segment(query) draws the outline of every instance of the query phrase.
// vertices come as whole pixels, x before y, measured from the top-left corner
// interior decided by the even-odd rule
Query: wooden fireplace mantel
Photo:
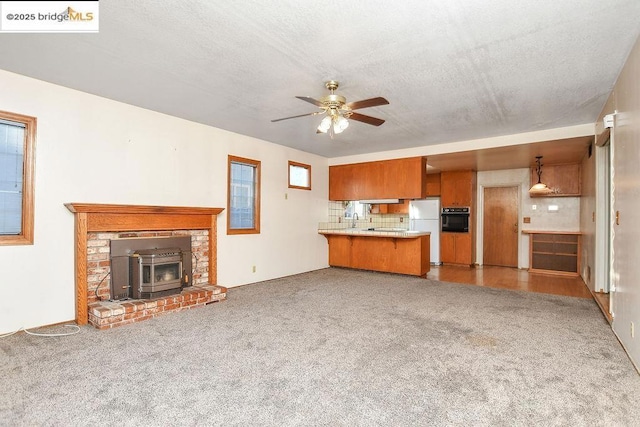
[[[217,215],[222,212],[224,208],[186,207],[101,204],[79,203],[66,203],[65,206],[74,214],[75,224],[74,240],[75,250],[76,322],[80,325],[88,324],[87,273],[87,234],[91,232],[155,231],[178,230],[209,230],[209,244],[208,275],[210,284],[216,284]]]

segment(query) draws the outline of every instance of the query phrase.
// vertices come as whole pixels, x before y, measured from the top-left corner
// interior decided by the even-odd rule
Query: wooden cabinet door
[[[329,266],[350,267],[352,263],[351,257],[352,249],[352,243],[350,238],[343,236],[327,236],[329,245]]]
[[[441,173],[435,174],[430,174],[426,176],[426,196],[428,197],[441,196]]]
[[[354,179],[360,182],[360,186],[359,199],[387,198],[390,196],[385,196],[385,166],[383,162],[371,162],[359,164],[356,170]]]
[[[470,233],[459,233],[455,235],[455,263],[459,264],[470,265],[472,264],[472,237]]]
[[[469,265],[472,265],[472,237],[470,233],[441,233],[440,244],[440,248],[441,262],[446,263]]]
[[[335,201],[348,200],[353,200],[356,193],[356,185],[354,182],[354,169],[353,165],[338,165],[329,167],[329,200]]]
[[[401,203],[395,204],[388,204],[387,207],[387,211],[388,213],[399,214],[408,214],[409,212],[409,200],[405,200]]]
[[[454,233],[440,233],[440,255],[442,263],[456,263],[455,235]]]
[[[457,177],[455,191],[456,206],[471,206],[472,204],[473,183],[471,171],[466,171],[464,172],[460,172]]]
[[[473,206],[473,195],[475,183],[475,172],[471,171],[450,171],[450,172],[441,172],[441,203],[443,207],[460,206]]]
[[[384,214],[388,213],[388,204],[372,204],[370,213],[375,214]]]
[[[442,172],[441,177],[441,203],[442,207],[448,207],[453,206],[456,201],[456,187],[455,174],[451,172]]]
[[[567,164],[565,165],[555,165],[551,169],[553,173],[551,188],[556,195],[569,196],[579,196],[581,193],[581,164]],[[544,167],[542,172],[546,173],[546,169]]]
[[[417,199],[426,197],[426,158],[422,157],[414,157],[394,160],[393,163],[389,163],[386,172],[386,177],[387,187],[394,190],[385,197],[405,199]]]

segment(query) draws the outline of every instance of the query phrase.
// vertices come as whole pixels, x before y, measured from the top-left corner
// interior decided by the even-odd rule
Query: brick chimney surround
[[[205,305],[225,299],[227,289],[217,285],[217,216],[224,208],[152,206],[78,203],[64,204],[74,216],[75,276],[76,304],[76,324],[83,325],[89,323],[102,330],[154,317],[162,314]],[[178,294],[149,300],[106,301],[102,299],[108,288],[107,277],[110,270],[109,246],[110,239],[179,236],[191,236],[193,254],[200,260],[197,271],[192,272],[194,283]]]

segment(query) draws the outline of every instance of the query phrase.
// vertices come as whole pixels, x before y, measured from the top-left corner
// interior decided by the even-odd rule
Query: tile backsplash
[[[370,213],[370,205],[365,204],[360,212],[358,212],[358,218],[355,225],[356,228],[382,227],[389,228],[409,228],[409,216],[406,214],[374,214]],[[353,225],[352,208],[348,208],[345,202],[337,201],[330,201],[328,207],[328,221],[319,223],[318,230],[350,228]]]

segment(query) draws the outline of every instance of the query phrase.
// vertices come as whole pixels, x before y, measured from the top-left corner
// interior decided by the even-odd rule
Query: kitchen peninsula
[[[430,232],[417,232],[394,229],[369,229],[344,228],[340,229],[322,229],[317,232],[326,236],[329,246],[329,265],[333,266],[412,275],[425,277],[430,268]]]

